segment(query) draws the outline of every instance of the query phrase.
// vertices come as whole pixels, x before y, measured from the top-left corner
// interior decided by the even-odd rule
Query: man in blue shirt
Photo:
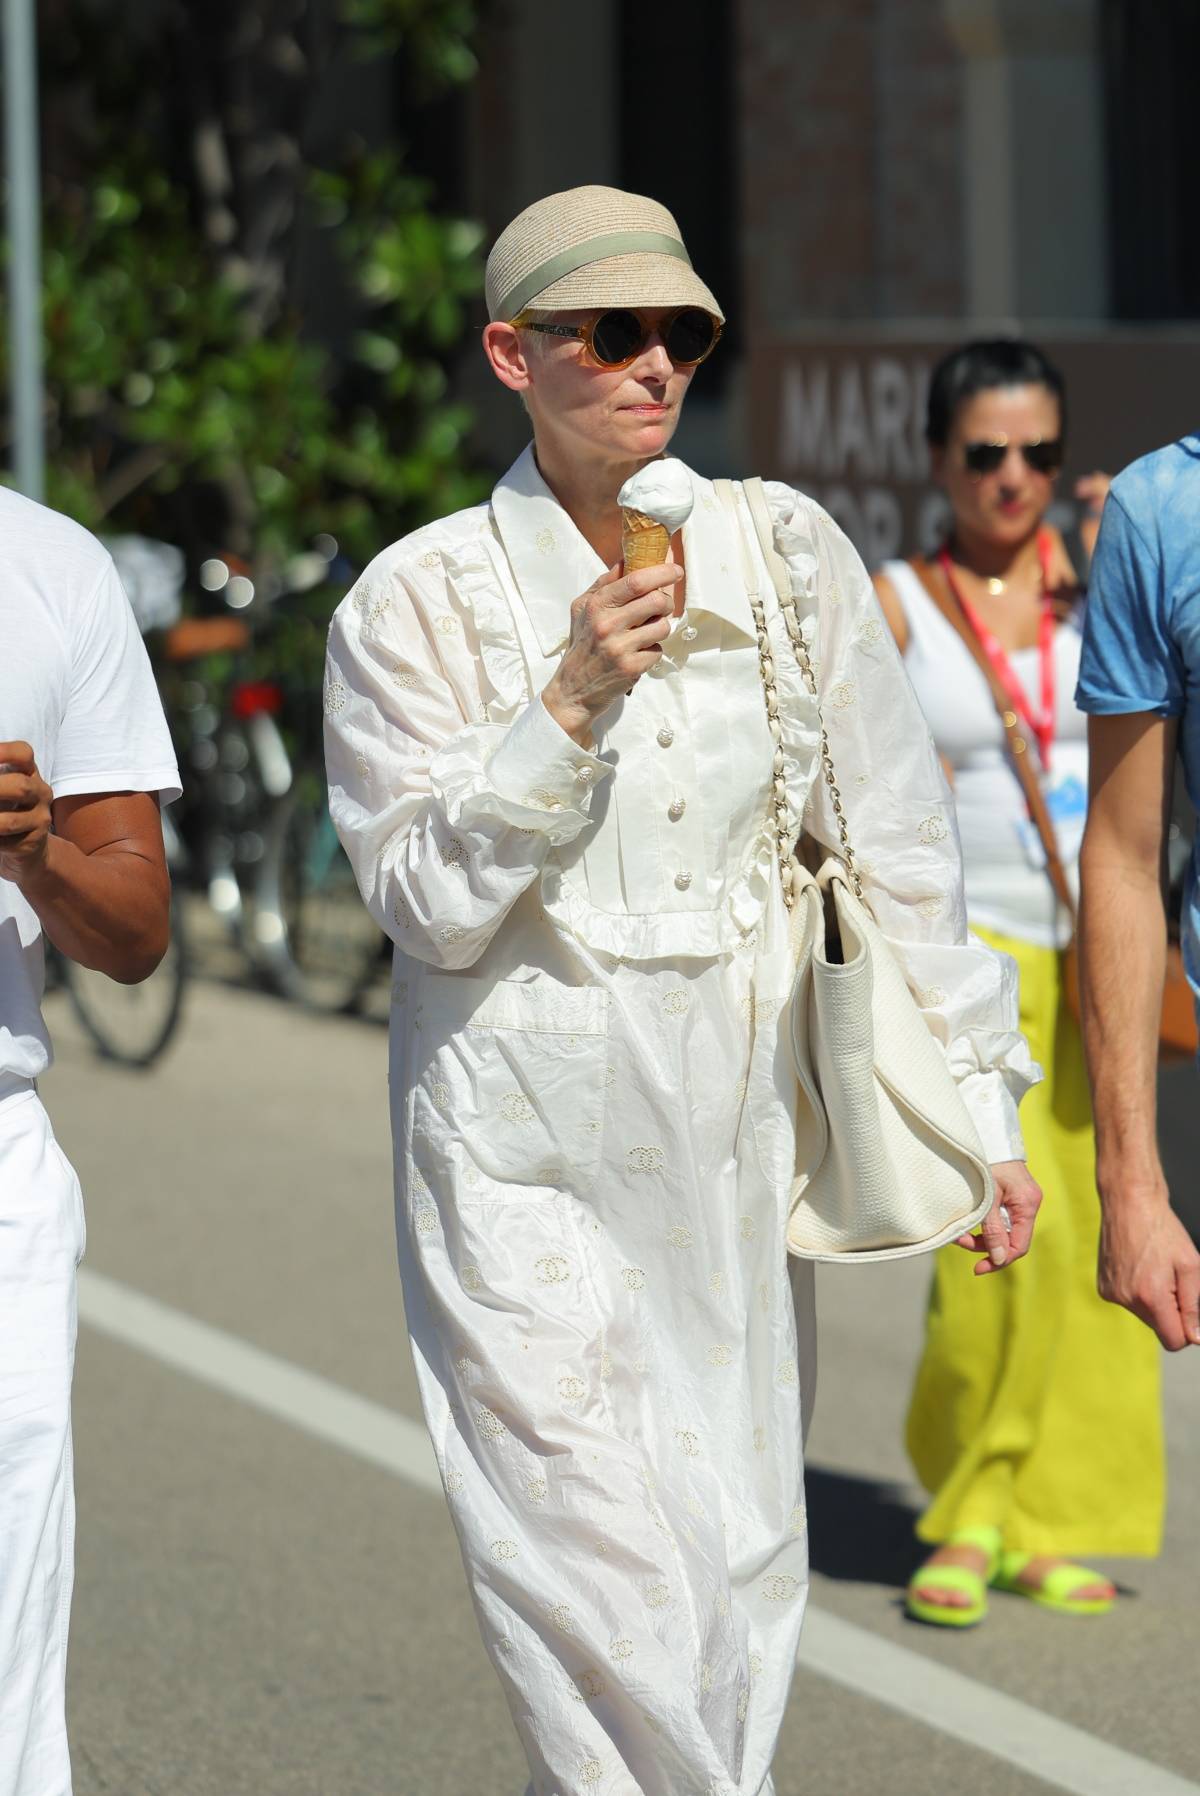
[[[1155,1136],[1157,1048],[1166,941],[1162,870],[1177,747],[1181,751],[1189,796],[1200,805],[1200,434],[1186,437],[1132,464],[1116,479],[1107,502],[1092,566],[1077,703],[1090,717],[1090,801],[1081,859],[1080,945],[1085,1037],[1096,1119],[1097,1177],[1103,1216],[1098,1278],[1101,1295],[1140,1316],[1171,1351],[1200,1343],[1200,1256],[1171,1207]],[[1200,993],[1200,905],[1195,854],[1185,883],[1184,956],[1190,983]]]

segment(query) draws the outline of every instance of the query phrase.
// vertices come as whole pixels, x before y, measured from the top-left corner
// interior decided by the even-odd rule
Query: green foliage
[[[161,96],[131,132],[115,94],[164,95],[164,43],[152,33],[112,52],[122,66],[72,69],[68,98],[77,110],[81,85],[91,84],[89,158],[78,168],[50,169],[46,183],[44,267],[50,502],[105,533],[131,529],[183,544],[192,561],[227,548],[241,553],[268,591],[289,558],[324,531],[359,565],[417,522],[475,501],[486,485],[469,464],[467,412],[447,399],[447,366],[481,284],[480,231],[467,221],[442,217],[430,185],[406,170],[402,145],[370,148],[349,129],[327,167],[297,166],[297,220],[311,234],[352,312],[353,327],[332,347],[308,333],[284,281],[277,302],[266,307],[238,260],[197,226],[201,205],[182,132]],[[465,78],[475,67],[468,40],[474,20],[469,0],[339,0],[341,25],[356,53],[402,56],[407,77],[424,93]],[[310,620],[322,621],[337,594],[324,591],[305,601]],[[96,0],[63,0],[89,30],[97,20]],[[52,65],[42,105],[54,117]],[[286,244],[279,260],[289,277],[296,258]]]
[[[470,41],[475,22],[472,0],[341,0],[339,11],[343,23],[362,32],[367,52],[401,51],[413,64],[419,91],[430,92],[470,79],[477,67]]]

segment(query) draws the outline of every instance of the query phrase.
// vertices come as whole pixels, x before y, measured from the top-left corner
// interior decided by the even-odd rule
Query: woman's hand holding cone
[[[661,644],[670,633],[674,604],[674,587],[684,574],[680,566],[662,562],[657,565],[623,572],[619,565],[611,568],[571,605],[571,639],[557,670],[541,696],[547,709],[565,733],[585,747],[590,743],[592,723],[661,657]]]

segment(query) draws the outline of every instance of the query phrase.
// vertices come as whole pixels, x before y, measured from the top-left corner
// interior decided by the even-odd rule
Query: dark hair
[[[982,391],[1025,385],[1042,385],[1059,403],[1062,436],[1066,434],[1066,407],[1065,384],[1061,373],[1035,345],[1020,339],[974,340],[950,352],[937,364],[931,376],[926,413],[926,439],[932,446],[943,447],[947,441],[959,406]]]

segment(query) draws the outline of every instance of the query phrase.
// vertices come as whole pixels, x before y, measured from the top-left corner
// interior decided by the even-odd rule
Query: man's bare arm
[[[1142,713],[1089,719],[1090,802],[1081,860],[1080,952],[1085,1042],[1097,1130],[1097,1178],[1102,1208],[1102,1233],[1098,1280],[1101,1295],[1132,1310],[1173,1350],[1200,1341],[1200,1256],[1172,1211],[1157,1145],[1156,1118],[1158,1033],[1167,946],[1163,872],[1177,728],[1176,721]]]
[[[1090,791],[1088,820],[1081,853],[1080,953],[1085,1039],[1096,1112],[1099,1161],[1119,1164],[1124,1177],[1149,1186],[1163,1183],[1155,1127],[1158,1030],[1165,967],[1166,931],[1162,873],[1176,731],[1175,721],[1142,713],[1089,719]]]
[[[0,743],[0,788],[0,876],[14,883],[39,917],[48,939],[67,957],[128,984],[147,977],[164,955],[168,941],[170,891],[157,798],[145,793],[81,795],[56,800],[39,773],[28,743]]]

